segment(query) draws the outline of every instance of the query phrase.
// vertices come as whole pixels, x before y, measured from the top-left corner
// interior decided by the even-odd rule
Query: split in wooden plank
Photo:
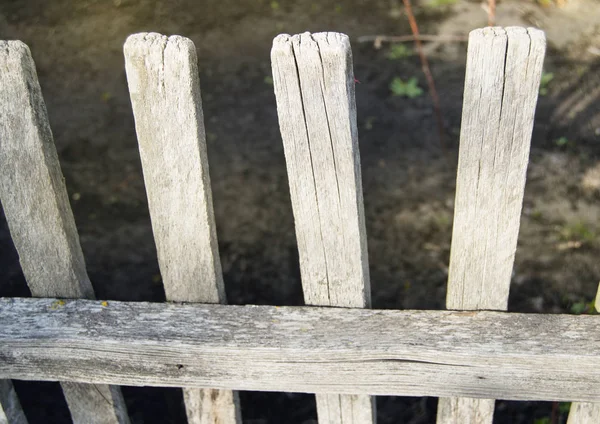
[[[403,311],[316,307],[241,306],[129,302],[108,302],[107,306],[100,301],[0,298],[0,378],[76,381],[90,383],[301,392],[317,393],[423,396],[454,396],[519,400],[600,401],[600,340],[596,337],[600,316],[546,315],[480,311]]]
[[[36,297],[94,298],[94,293],[86,271],[84,259],[62,174],[33,60],[28,47],[20,41],[0,41],[0,179],[0,196],[11,235],[18,253],[21,266],[32,295]],[[62,387],[75,423],[128,423],[125,405],[119,388],[112,388],[69,384]],[[98,391],[113,393],[113,402],[98,399]]]
[[[178,36],[167,37],[156,33],[143,33],[130,36],[124,46],[127,73],[149,206],[161,273],[167,299],[173,301],[211,303],[226,303],[214,218],[201,98],[195,46],[191,40]],[[188,423],[240,423],[241,417],[237,393],[183,388]]]
[[[12,384],[11,380],[0,380],[0,424],[27,424],[27,419],[22,409],[17,395]]]
[[[332,306],[357,307],[370,307],[370,289],[356,120],[351,53],[347,36],[337,33],[305,34],[295,36],[281,35],[275,38],[271,55],[279,121],[285,154],[297,235],[305,303],[325,306],[324,299]]]
[[[286,160],[298,243],[302,281],[305,302],[310,305],[349,307],[370,307],[370,288],[358,141],[352,57],[349,39],[345,34],[329,33],[282,35],[275,38],[271,54],[278,113]],[[374,399],[364,396],[316,395],[319,424],[374,423]]]
[[[537,29],[489,27],[472,31],[469,38],[454,220],[446,309],[459,310],[506,310],[517,242],[534,115],[545,50],[545,38],[543,32]],[[439,401],[437,423],[450,423],[491,424],[493,418],[494,400],[444,398]]]
[[[454,220],[447,301],[448,309],[477,309],[506,310],[519,226],[533,120],[545,47],[544,33],[536,29],[510,28],[486,28],[471,32],[467,62]]]

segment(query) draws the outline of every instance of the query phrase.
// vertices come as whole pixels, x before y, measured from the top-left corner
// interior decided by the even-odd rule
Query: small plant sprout
[[[543,72],[541,77],[540,84],[539,95],[544,96],[548,94],[548,87],[550,83],[553,79],[554,78],[554,74],[550,72]]]
[[[449,6],[453,5],[457,3],[457,0],[430,0],[427,5],[433,8],[437,8]]]
[[[411,56],[414,54],[413,50],[409,48],[403,44],[393,44],[390,49],[386,55],[386,58],[390,60],[400,60]]]
[[[575,222],[566,224],[560,228],[559,233],[563,241],[573,241],[585,244],[595,241],[596,237],[595,233],[586,223],[579,221]]]
[[[392,80],[389,86],[391,91],[394,96],[402,96],[407,97],[412,99],[413,98],[421,96],[423,94],[423,90],[418,85],[418,81],[416,77],[411,77],[408,81],[404,82],[401,78],[397,77]]]
[[[567,137],[563,136],[555,140],[555,142],[556,146],[560,147],[564,147],[568,145],[569,143],[569,141]]]

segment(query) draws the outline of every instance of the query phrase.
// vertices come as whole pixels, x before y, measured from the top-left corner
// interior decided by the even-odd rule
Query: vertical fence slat
[[[213,210],[195,46],[191,40],[177,36],[168,37],[155,33],[130,35],[124,46],[127,76],[133,109],[157,253],[167,299],[173,301],[212,303],[226,303]],[[237,393],[220,390],[183,388],[189,423],[238,423],[241,419]]]
[[[356,119],[351,49],[348,37],[337,33],[304,34],[294,36],[282,35],[275,38],[271,55],[279,121],[286,159],[299,253],[305,304],[344,307],[370,307],[370,288]],[[336,423],[374,423],[374,399],[367,396],[348,396],[317,394],[318,417],[321,424]]]
[[[1,41],[0,46],[0,143],[0,196],[12,238],[18,253],[22,269],[33,297],[94,298],[94,293],[85,268],[85,264],[46,112],[33,60],[27,46],[19,41]],[[106,386],[67,383],[62,386],[74,423],[125,423],[129,422],[120,389]]]
[[[27,424],[27,420],[21,406],[11,380],[0,380],[0,424]]]
[[[600,403],[572,402],[570,409],[567,424],[595,424],[600,423]],[[595,299],[595,309],[600,312],[600,285],[599,283]]]
[[[573,402],[570,409],[567,424],[596,424],[600,423],[600,404],[595,403],[577,402]]]
[[[446,305],[448,309],[463,310],[506,310],[518,235],[533,122],[545,50],[545,37],[541,30],[511,27],[504,29],[495,27],[476,30],[470,33],[466,74],[453,233]],[[437,419],[438,424],[457,423],[485,424],[493,421],[494,399],[440,398]]]

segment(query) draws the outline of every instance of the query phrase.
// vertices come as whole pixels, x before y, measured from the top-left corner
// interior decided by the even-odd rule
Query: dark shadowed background
[[[279,32],[340,31],[351,36],[354,57],[363,184],[374,308],[443,309],[452,224],[456,166],[466,54],[466,43],[439,41],[424,44],[440,94],[447,144],[441,148],[426,84],[411,42],[403,48],[357,41],[361,35],[408,35],[410,31],[401,0],[296,1],[242,0],[0,0],[0,39],[20,39],[30,46],[37,69],[90,276],[99,299],[164,301],[164,294],[156,257],[124,68],[122,45],[129,34],[147,30],[190,37],[197,46],[218,239],[228,299],[231,304],[299,305],[303,303],[295,235],[282,144],[278,128],[269,57],[271,41]],[[497,25],[537,26],[547,31],[548,47],[542,91],[537,112],[522,220],[509,304],[511,312],[587,313],[600,277],[600,1],[594,0],[569,0],[559,9],[552,0],[503,1],[497,5]],[[465,35],[472,29],[485,26],[488,18],[479,1],[453,0],[414,0],[414,9],[422,34]],[[317,416],[312,394],[241,393],[244,423],[313,423]],[[184,423],[185,415],[180,389],[123,387],[132,423]],[[57,383],[14,382],[30,423],[67,423],[71,420]],[[436,398],[378,397],[378,423],[435,423]],[[29,296],[5,220],[0,212],[0,296]],[[550,423],[551,402],[496,402],[497,423]],[[414,76],[425,92],[412,98],[393,94],[389,86],[394,77],[407,81]],[[565,405],[561,405],[560,423],[566,421]]]

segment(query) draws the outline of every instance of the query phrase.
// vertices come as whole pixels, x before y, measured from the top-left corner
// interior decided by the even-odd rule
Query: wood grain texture
[[[22,409],[18,398],[11,381],[9,380],[0,380],[0,424],[27,424],[27,419]]]
[[[21,266],[31,292],[34,297],[94,298],[94,293],[85,268],[85,264],[56,151],[34,63],[28,47],[20,41],[0,41],[0,196],[12,238],[19,255]],[[113,388],[69,384],[62,387],[75,423],[128,423],[125,405],[119,389]],[[98,390],[114,393],[114,402],[99,401]]]
[[[206,150],[206,144],[195,47],[191,40],[177,36],[168,37],[154,33],[130,35],[124,46],[127,75],[152,223],[161,273],[164,282],[167,298],[174,301],[218,303],[225,299],[220,261],[218,251]]]
[[[347,35],[332,32],[312,34],[308,33],[293,36],[281,35],[275,38],[271,54],[277,107],[287,166],[298,243],[302,281],[305,302],[310,305],[349,307],[370,307],[370,288],[357,129],[351,48]],[[318,419],[321,424],[346,424],[374,422],[374,399],[359,396],[341,397],[317,394]]]
[[[214,218],[195,45],[190,39],[177,36],[168,37],[154,33],[142,33],[129,36],[124,47],[127,74],[153,229],[160,268],[167,299],[173,301],[211,303],[226,303]],[[241,419],[237,393],[220,393],[214,390],[205,391],[183,388],[188,423],[240,423]]]
[[[468,52],[456,193],[455,211],[448,286],[447,305],[449,309],[473,309],[506,310],[519,226],[533,120],[545,48],[543,32],[534,29],[512,28],[486,28],[471,32]]]
[[[295,36],[281,35],[275,38],[271,54],[274,84],[281,133],[284,145],[298,244],[305,302],[311,305],[354,307],[370,307],[370,289],[357,133],[351,53],[348,38],[344,35],[336,33],[305,34]]]
[[[315,307],[242,306],[129,302],[110,302],[105,306],[99,301],[70,300],[63,304],[53,299],[16,299],[0,299],[0,378],[77,381],[91,383],[322,393],[423,396],[454,396],[519,400],[600,401],[600,340],[596,337],[600,316],[546,315],[480,311],[402,311]]]
[[[600,405],[597,403],[589,403],[575,402],[571,404],[567,424],[596,424],[600,423]]]
[[[600,403],[589,403],[573,402],[571,406],[569,413],[567,424],[585,424],[600,423]],[[595,299],[595,308],[597,312],[600,308],[600,285],[599,283]]]
[[[494,414],[495,400],[491,399],[457,398],[439,398],[437,414],[437,424],[465,424],[492,423]]]
[[[376,421],[376,410],[373,397],[366,395],[355,395],[317,394],[317,411],[319,423],[340,424],[364,424]]]
[[[453,233],[446,307],[455,310],[506,310],[518,234],[533,122],[545,50],[545,38],[542,31],[515,27],[503,28],[496,27],[475,30],[470,33],[467,61]],[[493,418],[494,400],[445,398],[439,401],[437,423],[490,424]]]

